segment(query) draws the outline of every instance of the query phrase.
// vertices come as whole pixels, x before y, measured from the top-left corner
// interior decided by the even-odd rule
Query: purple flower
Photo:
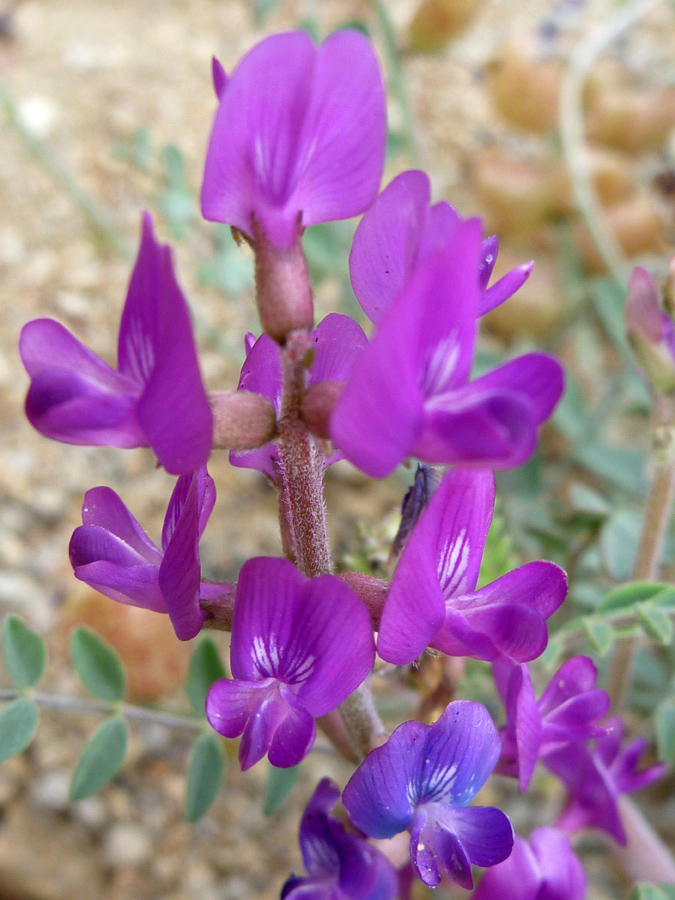
[[[305,578],[287,559],[257,558],[246,562],[240,572],[235,601],[230,652],[232,680],[222,679],[213,685],[207,699],[207,718],[214,729],[227,738],[241,736],[239,759],[243,770],[248,769],[267,753],[272,764],[279,767],[295,766],[311,750],[316,732],[315,719],[333,710],[360,685],[372,669],[375,651],[370,618],[362,601],[337,577],[324,575],[311,579]]]
[[[180,476],[169,501],[162,534],[162,551],[151,541],[116,493],[108,487],[97,487],[87,492],[82,511],[83,525],[75,529],[70,542],[69,553],[75,576],[107,596],[117,601],[168,614],[179,639],[188,641],[200,631],[204,618],[199,601],[201,595],[211,599],[228,586],[201,584],[198,543],[215,502],[215,486],[204,465],[196,473]]]
[[[282,900],[393,900],[399,890],[396,872],[386,857],[364,840],[346,831],[343,826],[330,812],[340,798],[340,789],[329,779],[324,777],[318,785],[305,810],[300,824],[299,839],[304,864],[308,873],[307,877],[290,876],[281,893]]]
[[[307,386],[311,387],[325,381],[344,382],[349,378],[358,354],[367,346],[367,339],[361,327],[350,317],[332,312],[322,320],[312,334],[314,356],[307,380]],[[247,339],[247,356],[240,375],[238,389],[261,394],[273,404],[278,419],[281,413],[283,382],[280,348],[269,336],[263,334],[256,341],[251,334]],[[251,451],[230,453],[230,463],[235,466],[256,469],[274,481],[278,478],[279,454],[276,443],[272,442],[262,447]],[[342,454],[333,454],[326,459],[326,466],[342,458]]]
[[[542,653],[548,641],[546,619],[563,603],[567,588],[565,572],[553,563],[538,560],[522,566],[476,591],[482,556],[494,506],[494,475],[484,470],[457,469],[448,473],[412,532],[395,572],[382,614],[378,640],[378,653],[385,660],[398,664],[411,663],[428,645],[452,656],[465,656],[492,661],[503,655],[518,662],[534,659]]]
[[[671,316],[672,308],[667,312],[660,292],[651,274],[644,267],[636,266],[631,273],[624,313],[626,333],[637,358],[645,373],[649,382],[658,392],[670,395],[675,391],[675,324]]]
[[[437,722],[430,726],[416,721],[407,722],[396,729],[386,744],[372,751],[350,779],[343,794],[343,803],[354,825],[373,838],[389,838],[407,829],[411,830],[410,847],[411,862],[418,877],[428,886],[436,886],[445,874],[465,888],[472,888],[471,864],[492,866],[509,856],[513,843],[513,832],[508,818],[499,809],[467,806],[486,781],[498,760],[501,743],[496,729],[485,708],[476,702],[458,701],[450,704]]]
[[[605,830],[621,844],[626,844],[626,836],[619,813],[617,802],[620,795],[641,789],[661,777],[667,768],[662,762],[637,771],[638,761],[648,744],[643,738],[637,738],[622,750],[621,745],[625,729],[620,718],[615,716],[606,723],[604,736],[596,740],[593,749],[582,743],[571,744],[547,754],[541,758],[547,767],[566,784],[570,795],[568,802],[557,824],[560,828],[572,832],[582,828],[593,827]]]
[[[504,658],[493,662],[493,672],[498,689],[506,708],[507,722],[502,735],[503,744],[502,755],[498,769],[501,773],[518,777],[520,790],[524,792],[530,781],[538,758],[569,743],[603,737],[606,728],[594,724],[608,713],[610,704],[609,697],[604,690],[596,689],[597,669],[589,657],[577,656],[564,663],[553,677],[537,702],[527,664],[516,664]]]
[[[371,477],[384,477],[409,455],[430,463],[505,468],[521,464],[535,451],[538,426],[550,415],[563,390],[563,375],[560,363],[545,354],[531,353],[513,360],[468,384],[473,359],[480,297],[478,273],[481,255],[480,222],[472,220],[459,224],[445,247],[429,256],[417,269],[382,317],[369,347],[359,356],[350,379],[331,419],[331,436],[345,457]]]
[[[141,243],[122,314],[118,343],[118,369],[113,369],[53,319],[37,319],[26,324],[20,338],[20,354],[32,382],[26,399],[26,415],[33,426],[44,435],[63,442],[84,445],[103,445],[127,448],[149,445],[169,473],[188,474],[207,462],[211,447],[213,424],[209,402],[202,384],[187,304],[174,276],[170,249],[155,240],[150,216],[146,213],[143,218]]]
[[[386,310],[406,285],[415,269],[431,255],[445,246],[463,220],[454,208],[444,201],[429,207],[431,188],[428,176],[421,171],[413,170],[399,174],[377,198],[364,215],[356,231],[350,256],[350,273],[354,292],[363,310],[373,322],[378,323]],[[477,314],[482,315],[499,305],[519,289],[532,272],[533,263],[522,265],[511,271],[491,287],[487,286],[497,258],[498,242],[496,237],[490,237],[482,243],[479,256],[479,276],[480,290]]]
[[[586,889],[586,879],[582,865],[572,848],[568,837],[557,829],[549,827],[541,827],[533,830],[529,842],[520,837],[516,837],[512,853],[507,859],[486,872],[480,884],[473,894],[471,900],[584,900]]]
[[[306,32],[299,31],[271,36],[254,47],[240,62],[226,83],[221,68],[215,81],[220,101],[209,142],[202,191],[202,212],[206,219],[228,223],[252,237],[259,226],[268,240],[282,250],[291,246],[299,230],[313,224],[356,216],[364,211],[376,197],[383,168],[386,131],[386,116],[383,84],[377,60],[367,39],[356,31],[345,30],[334,33],[317,48]]]

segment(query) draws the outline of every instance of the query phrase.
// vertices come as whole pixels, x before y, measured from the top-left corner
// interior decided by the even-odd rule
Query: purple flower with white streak
[[[417,266],[408,282],[383,315],[369,346],[359,357],[344,392],[332,416],[330,434],[347,459],[371,477],[385,477],[410,455],[428,463],[505,468],[519,465],[531,456],[536,446],[538,426],[550,415],[563,391],[563,370],[557,361],[544,353],[530,353],[515,359],[469,383],[476,338],[480,294],[478,274],[481,256],[481,228],[478,219],[459,223],[448,243]]]
[[[307,378],[307,388],[325,381],[344,382],[349,378],[358,354],[367,346],[367,339],[361,327],[350,317],[332,312],[320,322],[312,334],[312,344],[314,356]],[[246,339],[247,356],[240,375],[238,389],[261,394],[273,404],[278,419],[281,413],[283,382],[281,358],[279,345],[264,333],[256,341],[251,334]],[[262,447],[251,451],[230,453],[230,463],[235,466],[256,469],[275,482],[278,476],[279,455],[276,443],[272,442]],[[333,454],[326,458],[326,466],[342,458],[342,454]]]
[[[523,565],[476,591],[482,556],[493,513],[495,489],[493,473],[482,470],[456,469],[447,474],[415,527],[401,556],[382,613],[378,639],[378,653],[385,660],[398,664],[411,663],[428,645],[451,656],[464,656],[493,661],[503,655],[519,663],[534,659],[544,651],[548,640],[546,620],[561,604],[566,596],[567,582],[564,571],[551,562],[537,561]]]
[[[399,174],[377,198],[364,215],[355,233],[350,256],[350,273],[354,292],[363,310],[374,323],[378,323],[386,310],[405,286],[415,269],[431,255],[445,246],[463,220],[450,204],[443,202],[430,206],[431,188],[429,178],[423,171],[411,170]],[[501,304],[520,288],[532,272],[533,262],[522,265],[508,273],[493,285],[488,287],[498,253],[498,239],[493,236],[482,242],[479,258],[479,286],[478,315],[482,315]]]
[[[505,658],[493,662],[493,673],[498,690],[506,708],[506,726],[502,733],[503,747],[498,772],[519,778],[519,790],[524,791],[530,782],[538,758],[569,743],[603,737],[606,728],[595,724],[608,713],[610,703],[609,696],[604,690],[596,689],[597,669],[589,657],[577,656],[564,663],[555,674],[537,702],[527,664],[516,664]]]
[[[290,767],[300,762],[312,747],[316,732],[315,719],[333,710],[363,682],[374,664],[375,650],[370,617],[362,601],[338,578],[328,574],[306,579],[288,559],[256,558],[246,562],[241,570],[236,591],[230,651],[232,679],[220,679],[210,690],[206,703],[207,718],[214,729],[225,737],[232,738],[242,735],[238,753],[242,769],[248,769],[268,753],[270,762],[277,767]]]
[[[165,469],[173,474],[188,474],[207,462],[212,443],[213,419],[209,402],[201,379],[188,308],[175,277],[170,248],[155,241],[150,215],[143,215],[141,243],[121,319],[118,343],[118,369],[114,369],[77,340],[64,326],[52,319],[36,319],[23,326],[19,351],[32,382],[26,399],[26,415],[33,426],[45,436],[67,443],[128,448],[150,446]]]
[[[347,832],[341,822],[329,813],[340,798],[340,789],[329,778],[323,778],[306,806],[300,825],[299,840],[304,864],[308,873],[306,877],[291,876],[282,889],[281,900],[393,900],[398,891],[398,879],[393,867],[383,854],[357,835]]]
[[[586,877],[580,861],[572,849],[569,838],[563,832],[551,827],[540,827],[532,831],[529,842],[520,837],[516,836],[512,854],[505,860],[486,872],[478,887],[472,895],[471,900],[584,900],[586,892]]]
[[[239,63],[228,80],[219,65],[215,81],[220,101],[208,147],[201,198],[204,218],[230,224],[253,238],[258,226],[270,242],[283,251],[292,245],[299,230],[313,224],[347,218],[362,213],[376,197],[383,168],[386,133],[386,116],[384,91],[378,62],[367,39],[357,31],[344,30],[334,33],[318,47],[304,30],[268,37],[252,49]]]
[[[498,760],[501,743],[496,729],[486,709],[480,704],[468,700],[450,703],[437,722],[430,726],[416,721],[406,722],[395,730],[385,745],[372,751],[350,779],[343,793],[343,803],[353,824],[368,836],[387,839],[410,828],[410,860],[418,877],[428,886],[437,886],[444,874],[467,889],[473,886],[471,865],[492,866],[507,858],[513,846],[513,831],[507,816],[498,809],[467,806],[486,781]]]
[[[198,544],[215,502],[215,486],[204,465],[195,473],[179,477],[170,499],[163,527],[161,550],[151,541],[116,493],[108,487],[97,487],[86,492],[82,511],[83,525],[75,529],[70,542],[69,553],[75,576],[112,599],[169,615],[177,636],[180,640],[189,640],[199,632],[203,624],[204,614],[200,606],[200,597],[212,599],[228,590],[229,586],[201,583]]]
[[[626,835],[619,813],[618,802],[620,795],[642,789],[662,776],[667,768],[663,762],[637,771],[638,762],[648,744],[640,737],[621,749],[625,728],[619,716],[606,721],[604,736],[596,740],[592,749],[583,743],[571,744],[547,754],[541,758],[548,769],[565,783],[570,795],[566,806],[556,825],[569,833],[584,828],[595,827],[608,832],[620,844],[626,844]]]

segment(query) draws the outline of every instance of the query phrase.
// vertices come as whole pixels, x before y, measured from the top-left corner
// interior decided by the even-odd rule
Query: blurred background
[[[204,155],[216,102],[211,83],[211,56],[216,55],[228,71],[257,40],[273,31],[305,26],[319,39],[346,23],[368,31],[381,58],[389,92],[389,150],[384,183],[411,166],[430,172],[434,200],[450,200],[464,216],[480,214],[501,242],[497,274],[533,258],[535,271],[521,292],[485,320],[477,370],[534,347],[556,352],[570,368],[566,395],[534,461],[500,479],[500,506],[488,564],[548,557],[568,567],[573,579],[571,610],[592,611],[609,585],[629,576],[648,471],[650,398],[630,359],[620,319],[628,273],[637,260],[663,278],[675,233],[675,13],[669,1],[615,4],[608,0],[203,0],[0,0],[0,610],[19,614],[49,641],[49,689],[82,692],[68,659],[68,635],[74,624],[87,624],[115,645],[127,664],[131,700],[177,710],[188,709],[182,688],[191,648],[179,644],[163,617],[116,605],[73,579],[66,551],[86,489],[103,483],[115,488],[152,537],[158,539],[172,481],[147,452],[64,446],[40,438],[24,421],[22,407],[28,382],[16,351],[20,328],[31,317],[56,317],[99,354],[114,363],[117,327],[136,247],[142,209],[152,211],[160,237],[174,246],[180,280],[192,305],[205,379],[210,390],[235,388],[243,355],[243,334],[256,329],[250,253],[234,244],[228,228],[200,220],[198,198]],[[67,789],[83,742],[97,724],[96,717],[45,712],[30,750],[0,766],[0,900],[63,900],[74,896],[120,900],[258,900],[276,897],[291,868],[302,869],[295,838],[300,811],[321,774],[331,774],[343,784],[350,771],[327,754],[312,754],[290,799],[268,819],[261,810],[265,763],[242,776],[233,757],[217,802],[197,826],[187,825],[183,810],[189,736],[156,726],[134,726],[127,764],[111,785],[84,802],[70,803]],[[248,556],[280,554],[274,492],[256,472],[230,468],[223,453],[210,463],[220,499],[201,545],[206,578],[232,581]],[[340,563],[382,575],[409,470],[376,484],[341,463],[327,477],[328,526]],[[365,322],[349,288],[347,258],[355,222],[314,227],[305,240],[320,316],[336,308]],[[632,725],[652,738],[646,714],[672,699],[673,652],[666,646],[642,655],[631,697]],[[544,778],[526,799],[500,784],[518,831],[553,821],[561,795]],[[592,900],[620,896],[627,886],[598,841],[585,848]],[[675,801],[661,785],[651,799],[666,837],[675,837]],[[493,703],[481,669],[468,670],[465,695]],[[381,688],[383,711],[403,716]],[[670,539],[667,562],[672,573],[675,545]]]

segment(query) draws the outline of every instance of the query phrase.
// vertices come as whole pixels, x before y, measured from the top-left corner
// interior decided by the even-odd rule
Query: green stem
[[[123,704],[101,701],[90,701],[65,695],[37,692],[26,692],[10,689],[0,689],[0,702],[8,702],[27,695],[38,705],[42,707],[87,714],[108,715],[117,714],[129,719],[161,725],[173,729],[195,731],[202,729],[206,723],[205,719],[188,715],[176,714],[155,710],[132,704]]]

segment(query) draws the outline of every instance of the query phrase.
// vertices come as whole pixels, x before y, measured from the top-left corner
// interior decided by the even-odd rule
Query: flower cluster
[[[304,31],[277,35],[255,46],[229,76],[215,60],[212,72],[218,103],[206,159],[201,198],[204,218],[229,224],[254,249],[261,336],[246,335],[246,358],[236,390],[208,392],[202,383],[187,305],[175,278],[169,249],[157,242],[147,213],[120,325],[117,368],[112,368],[52,319],[29,322],[21,336],[21,354],[31,382],[26,401],[27,417],[42,434],[68,443],[150,448],[167,472],[178,476],[157,547],[111,488],[89,490],[69,550],[75,575],[111,598],[169,615],[178,639],[191,640],[204,626],[231,631],[230,676],[216,681],[206,698],[206,718],[219,734],[238,741],[240,766],[246,770],[266,756],[274,767],[296,766],[314,746],[318,723],[348,758],[363,759],[342,793],[348,826],[331,814],[341,790],[324,778],[309,801],[299,830],[306,876],[291,876],[281,894],[288,900],[393,900],[399,880],[390,861],[368,841],[409,832],[410,863],[417,878],[432,888],[445,878],[472,889],[472,866],[492,867],[473,895],[478,900],[582,900],[585,877],[564,833],[551,827],[534,830],[529,843],[517,837],[501,809],[469,805],[495,768],[528,786],[538,758],[567,785],[571,796],[558,826],[569,831],[590,824],[624,839],[616,798],[658,777],[656,767],[634,774],[642,743],[620,750],[621,724],[598,724],[609,708],[591,660],[581,656],[566,662],[537,700],[528,667],[548,645],[548,620],[563,603],[568,588],[565,573],[550,561],[532,560],[479,587],[481,563],[496,500],[494,472],[529,460],[563,389],[562,367],[551,355],[529,352],[471,380],[479,318],[513,294],[529,276],[531,264],[521,265],[490,286],[498,248],[476,219],[465,220],[446,202],[430,205],[430,182],[422,171],[401,173],[378,197],[386,138],[384,89],[377,60],[363,34],[343,29],[317,47]],[[407,503],[395,555],[400,557],[390,583],[333,570],[325,525],[323,478],[327,465],[344,457],[371,477],[385,477],[412,456],[427,465]],[[203,580],[198,545],[216,501],[214,484],[205,467],[212,452],[226,449],[233,465],[260,471],[276,488],[284,558],[254,558],[243,564],[234,584]],[[375,664],[376,644],[382,661],[406,666],[426,652],[490,662],[507,715],[500,734],[483,705],[470,701],[454,701],[431,723],[403,722],[388,739],[369,699],[368,678]],[[333,312],[316,325],[302,237],[307,226],[362,214],[349,260],[354,293],[374,327],[370,337],[349,317]]]

